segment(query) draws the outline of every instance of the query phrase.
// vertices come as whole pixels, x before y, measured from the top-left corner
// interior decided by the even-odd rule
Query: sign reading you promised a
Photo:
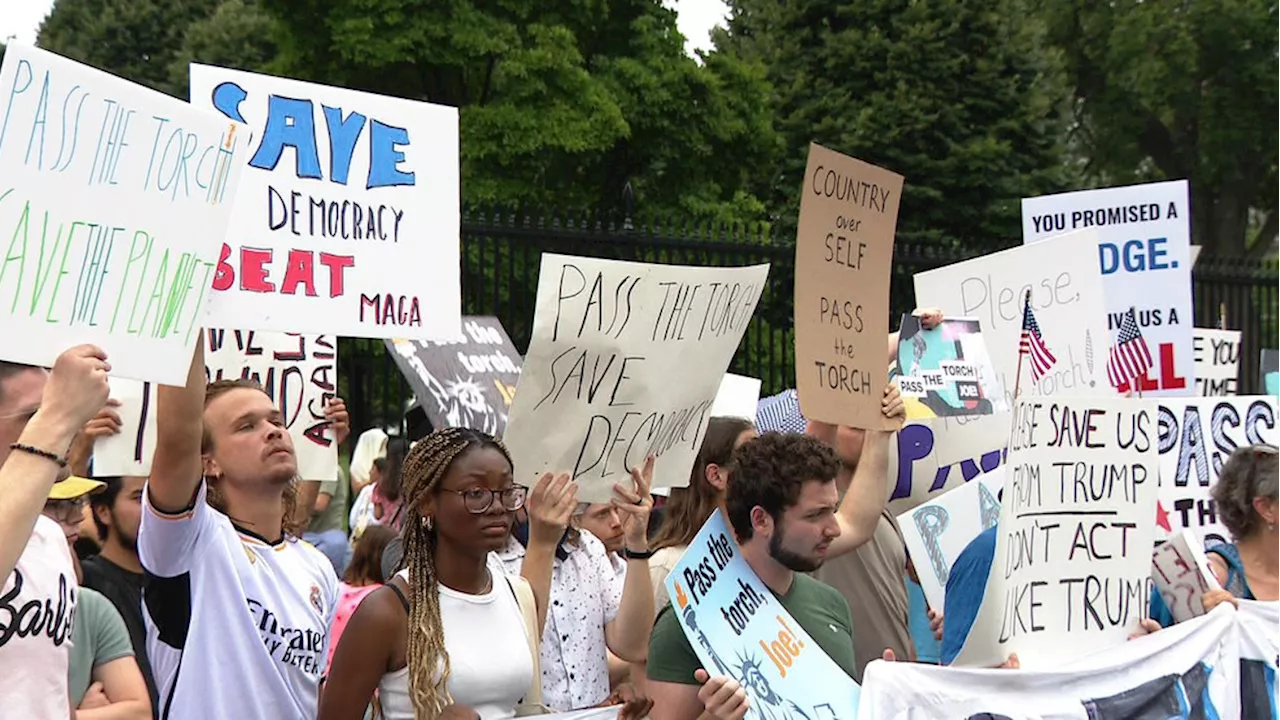
[[[737,680],[749,697],[748,719],[763,720],[778,718],[854,718],[857,710],[860,687],[836,664],[782,606],[745,561],[720,509],[711,515],[666,580],[666,588],[679,622],[704,668],[711,676],[723,675]]]
[[[981,607],[955,665],[970,667],[995,667],[1016,653],[1024,670],[1054,667],[1123,642],[1148,615],[1158,472],[1158,417],[1152,401],[1121,398],[1047,398],[1022,396],[1015,404],[996,548]]]
[[[336,341],[335,337],[249,331],[205,330],[206,381],[240,378],[253,379],[273,398],[292,439],[297,458],[299,476],[303,479],[320,481],[336,479],[338,470],[337,447],[324,412],[327,402],[336,396]],[[156,385],[111,378],[111,397],[122,404],[117,410],[122,420],[121,433],[97,440],[94,447],[93,470],[95,476],[145,476],[149,474],[156,441]]]
[[[0,334],[0,358],[48,367],[63,350],[82,343],[94,343],[107,351],[114,376],[182,385],[203,318],[219,246],[225,234],[248,146],[248,128],[170,97],[46,51],[10,43],[0,73],[0,92],[6,100],[0,112]]]
[[[194,63],[190,69],[190,102],[248,124],[254,138],[227,239],[218,255],[208,326],[291,332],[326,333],[348,337],[428,339],[457,337],[460,325],[458,109]]]
[[[614,483],[629,483],[629,468],[641,466],[649,455],[655,456],[654,487],[685,487],[721,382],[767,282],[769,265],[742,267],[689,267],[605,260],[543,253],[532,336],[511,410],[505,440],[514,460],[517,482],[532,485],[543,472],[570,473],[578,483],[580,501],[608,502]]]
[[[884,417],[881,411],[882,394],[888,378],[885,369],[885,338],[888,333],[889,290],[896,223],[904,177],[811,143],[802,190],[796,247],[795,276],[804,281],[795,283],[796,383],[802,413],[809,419],[858,428],[897,430],[901,423]]]
[[[1193,306],[1192,301],[1189,188],[1185,179],[1165,182],[1073,192],[1022,199],[1023,242],[1034,243],[1082,229],[1092,229],[1096,238],[1089,241],[1104,279],[1109,330],[1118,334],[1125,313],[1133,307],[1155,363],[1137,382],[1142,394],[1158,396],[1187,396],[1195,394],[1195,368],[1192,353]]]

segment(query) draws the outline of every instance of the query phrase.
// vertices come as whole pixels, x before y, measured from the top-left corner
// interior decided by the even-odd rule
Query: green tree
[[[851,3],[832,0],[731,0],[728,29],[716,34],[717,51],[767,66],[777,127],[786,149],[771,178],[770,206],[792,233],[808,143],[812,141],[902,174],[907,179],[898,220],[898,237],[979,248],[1012,243],[1020,236],[1020,198],[1062,189],[1067,171],[1061,147],[1067,94],[1057,56],[1041,50],[1043,28],[1027,14],[1021,0],[863,0]]]
[[[222,0],[209,16],[192,23],[185,33],[182,44],[169,68],[170,79],[173,86],[186,89],[188,85],[190,63],[195,62],[248,71],[268,72],[279,53],[275,37],[279,31],[272,16],[265,12],[258,0]]]
[[[1277,234],[1277,154],[1278,138],[1277,4],[1258,0],[1189,0],[1185,2],[1091,2],[1087,0],[1040,0],[1052,42],[1062,49],[1077,99],[1072,139],[1087,162],[1088,178],[1100,185],[1184,178],[1191,183],[1193,241],[1203,246],[1206,254],[1240,255],[1250,248],[1257,254],[1271,250]]]

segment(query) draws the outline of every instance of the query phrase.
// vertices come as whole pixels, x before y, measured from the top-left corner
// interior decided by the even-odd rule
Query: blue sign
[[[748,693],[750,709],[746,717],[752,720],[825,720],[856,717],[860,688],[825,652],[786,611],[745,561],[719,509],[706,522],[665,582],[681,625],[704,667],[712,676],[723,675],[736,679]]]

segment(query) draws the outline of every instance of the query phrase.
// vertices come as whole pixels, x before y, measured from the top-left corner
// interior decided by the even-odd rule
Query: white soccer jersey
[[[326,658],[328,632],[336,602],[337,582],[331,563],[321,552],[304,542],[289,538],[273,544],[235,527],[227,516],[206,504],[206,488],[202,482],[192,509],[172,517],[153,508],[146,493],[138,546],[141,563],[151,577],[144,599],[150,659],[159,693],[159,716],[165,720],[234,719],[239,720],[312,720],[317,714],[318,689]]]

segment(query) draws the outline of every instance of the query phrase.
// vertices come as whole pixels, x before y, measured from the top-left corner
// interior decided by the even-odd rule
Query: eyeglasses
[[[497,490],[475,487],[460,491],[456,490],[442,489],[442,491],[458,495],[462,498],[466,510],[472,514],[482,514],[488,511],[497,498],[500,502],[502,507],[509,512],[517,511],[524,506],[528,489],[522,486],[513,486]]]
[[[79,498],[47,501],[45,505],[45,512],[56,520],[64,524],[72,525],[79,524],[83,518],[84,509],[87,504],[87,499],[84,495]]]

